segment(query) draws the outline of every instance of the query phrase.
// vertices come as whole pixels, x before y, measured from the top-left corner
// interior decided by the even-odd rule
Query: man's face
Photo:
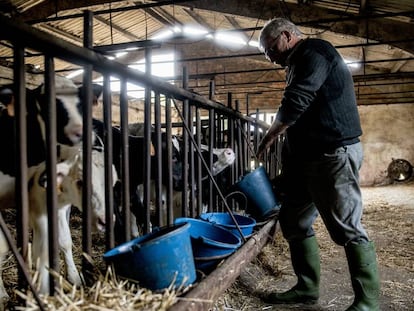
[[[290,53],[290,49],[288,44],[288,40],[286,32],[281,32],[277,37],[270,36],[266,38],[264,46],[264,53],[266,58],[273,63],[275,63],[285,67],[287,58]]]

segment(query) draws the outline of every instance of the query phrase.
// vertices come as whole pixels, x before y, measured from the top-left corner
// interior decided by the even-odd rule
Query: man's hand
[[[264,152],[274,143],[274,140],[288,128],[288,125],[282,123],[277,119],[275,119],[271,126],[259,144],[256,154],[256,156],[260,161],[263,156]]]
[[[260,160],[262,160],[264,153],[273,143],[275,139],[275,138],[268,135],[265,135],[259,144],[256,154],[256,157]]]

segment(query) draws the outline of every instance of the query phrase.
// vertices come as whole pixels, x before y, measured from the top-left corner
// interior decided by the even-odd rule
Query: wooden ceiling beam
[[[172,15],[162,7],[155,7],[154,10],[160,14],[160,15],[169,20],[172,25],[181,25],[183,24]]]
[[[152,8],[144,8],[143,10],[149,15],[157,21],[162,25],[166,27],[173,27],[174,25],[172,22],[162,16],[158,13]]]
[[[210,26],[206,20],[192,9],[184,8],[183,7],[183,11],[189,15],[193,20],[204,28],[209,31],[213,31],[214,29]]]
[[[103,24],[109,27],[118,32],[130,40],[135,41],[140,40],[141,38],[126,30],[120,26],[115,23],[112,22],[112,23],[102,16],[96,15],[98,16],[94,16],[94,19],[102,24]]]
[[[79,44],[79,43],[83,44],[83,38],[81,37],[79,37],[68,32],[53,26],[46,24],[45,24],[38,25],[38,27],[43,30],[54,35],[56,35],[62,37],[66,40],[71,42],[72,43]]]

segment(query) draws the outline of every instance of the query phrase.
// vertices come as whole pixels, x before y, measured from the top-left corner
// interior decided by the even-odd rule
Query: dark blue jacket
[[[347,66],[341,56],[329,42],[318,39],[306,39],[297,44],[288,59],[287,76],[287,84],[277,116],[278,120],[291,126],[287,129],[286,146],[290,154],[301,157],[312,158],[341,146],[358,142],[362,133],[355,95],[354,86],[352,76]]]

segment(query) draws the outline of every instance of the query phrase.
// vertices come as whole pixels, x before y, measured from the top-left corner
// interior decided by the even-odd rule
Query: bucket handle
[[[248,202],[247,197],[243,192],[239,191],[235,191],[228,193],[225,197],[226,201],[227,200],[233,196],[238,195],[240,195],[243,199],[244,205],[244,209],[246,212],[247,204]]]

